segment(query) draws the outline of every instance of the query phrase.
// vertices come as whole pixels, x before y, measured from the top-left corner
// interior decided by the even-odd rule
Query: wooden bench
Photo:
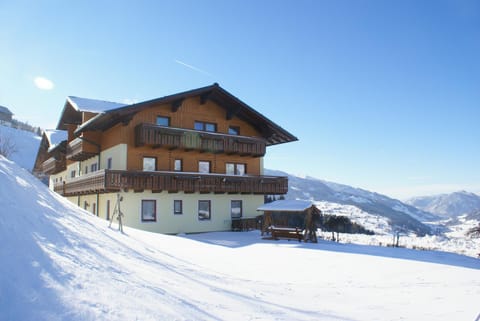
[[[297,239],[300,243],[303,238],[303,230],[298,228],[280,227],[271,226],[269,230],[273,239],[277,240],[280,238],[293,239]]]

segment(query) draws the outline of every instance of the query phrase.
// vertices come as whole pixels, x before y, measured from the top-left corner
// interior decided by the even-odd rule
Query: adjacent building
[[[6,107],[2,106],[0,106],[0,122],[11,122],[12,120],[13,113]]]
[[[42,165],[37,166],[50,175],[49,184],[51,188],[79,206],[105,219],[110,219],[120,207],[125,225],[149,231],[171,234],[229,230],[233,220],[258,216],[257,208],[264,203],[264,195],[286,194],[288,190],[287,177],[263,175],[263,160],[268,146],[295,141],[297,138],[216,84],[209,86],[130,105],[68,96],[56,130],[67,132],[67,139],[62,143],[55,144],[55,148],[40,149],[37,158]]]

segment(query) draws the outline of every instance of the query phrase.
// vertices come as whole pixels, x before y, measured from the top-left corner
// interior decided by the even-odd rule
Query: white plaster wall
[[[108,158],[112,158],[112,169],[117,170],[127,170],[127,144],[119,144],[115,146],[105,150],[101,152],[101,169],[107,169],[107,164]]]
[[[76,162],[67,166],[66,173],[66,180],[67,182],[71,180],[71,171],[74,170],[76,171],[75,177],[78,177],[80,174],[80,162]]]
[[[158,193],[151,193],[149,190],[142,193],[135,193],[132,191],[118,193],[124,198],[120,205],[120,209],[124,215],[123,220],[124,225],[143,230],[154,232],[173,234],[184,233],[189,233],[231,230],[231,200],[242,200],[243,212],[243,217],[254,217],[261,214],[256,209],[263,204],[264,199],[263,195],[219,194],[200,194],[170,193],[166,192]],[[142,222],[141,217],[141,208],[142,200],[156,200],[156,222]],[[99,204],[99,216],[106,219],[106,200],[110,198],[110,215],[113,215],[113,213],[117,198],[116,194],[113,193],[109,194],[101,194]],[[211,200],[211,220],[198,220],[198,200]],[[174,214],[173,207],[174,200],[183,200],[183,214]],[[83,206],[83,197],[80,205]]]

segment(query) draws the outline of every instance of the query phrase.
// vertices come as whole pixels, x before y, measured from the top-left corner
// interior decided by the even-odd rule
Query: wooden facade
[[[84,204],[97,203],[102,199],[110,201],[110,194],[124,193],[124,198],[141,199],[143,194],[149,199],[160,194],[163,201],[169,195],[178,200],[179,195],[193,195],[203,203],[207,199],[216,199],[220,205],[228,199],[263,201],[263,195],[284,194],[288,192],[288,181],[286,177],[263,175],[263,160],[268,146],[297,140],[296,138],[214,83],[214,85],[127,106],[118,104],[74,97],[69,97],[62,112],[57,129],[65,130],[68,134],[63,155],[49,155],[42,163],[43,172],[51,174],[50,187],[67,198],[77,197],[77,203],[81,206],[81,197],[85,199]],[[100,112],[93,112],[106,106],[110,108]],[[98,212],[101,204],[95,204],[95,208]],[[145,161],[151,162],[146,169]],[[163,225],[161,231],[168,231]],[[205,226],[197,231],[206,230]],[[189,205],[193,204],[190,196]]]
[[[60,138],[56,137],[58,141],[53,142],[50,140],[51,132],[48,136],[46,130],[42,135],[42,137],[37,154],[33,169],[33,173],[38,176],[41,177],[59,173],[66,169],[66,137],[65,133],[60,133]]]

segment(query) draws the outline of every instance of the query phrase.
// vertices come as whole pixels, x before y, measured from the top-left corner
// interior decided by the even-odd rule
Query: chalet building
[[[33,174],[40,178],[47,177],[51,174],[55,174],[66,169],[66,154],[67,132],[62,130],[45,130],[42,134],[42,136],[33,169]]]
[[[49,185],[53,190],[94,214],[110,220],[120,205],[124,225],[149,231],[171,234],[229,230],[234,219],[258,216],[257,208],[264,203],[264,195],[287,194],[288,182],[286,177],[263,175],[263,160],[267,146],[296,141],[297,138],[216,84],[160,98],[129,105],[68,96],[56,129],[68,132],[63,150],[60,143],[43,156],[42,169],[50,175]]]
[[[6,107],[2,106],[0,106],[0,122],[11,122],[12,120],[13,113]]]

